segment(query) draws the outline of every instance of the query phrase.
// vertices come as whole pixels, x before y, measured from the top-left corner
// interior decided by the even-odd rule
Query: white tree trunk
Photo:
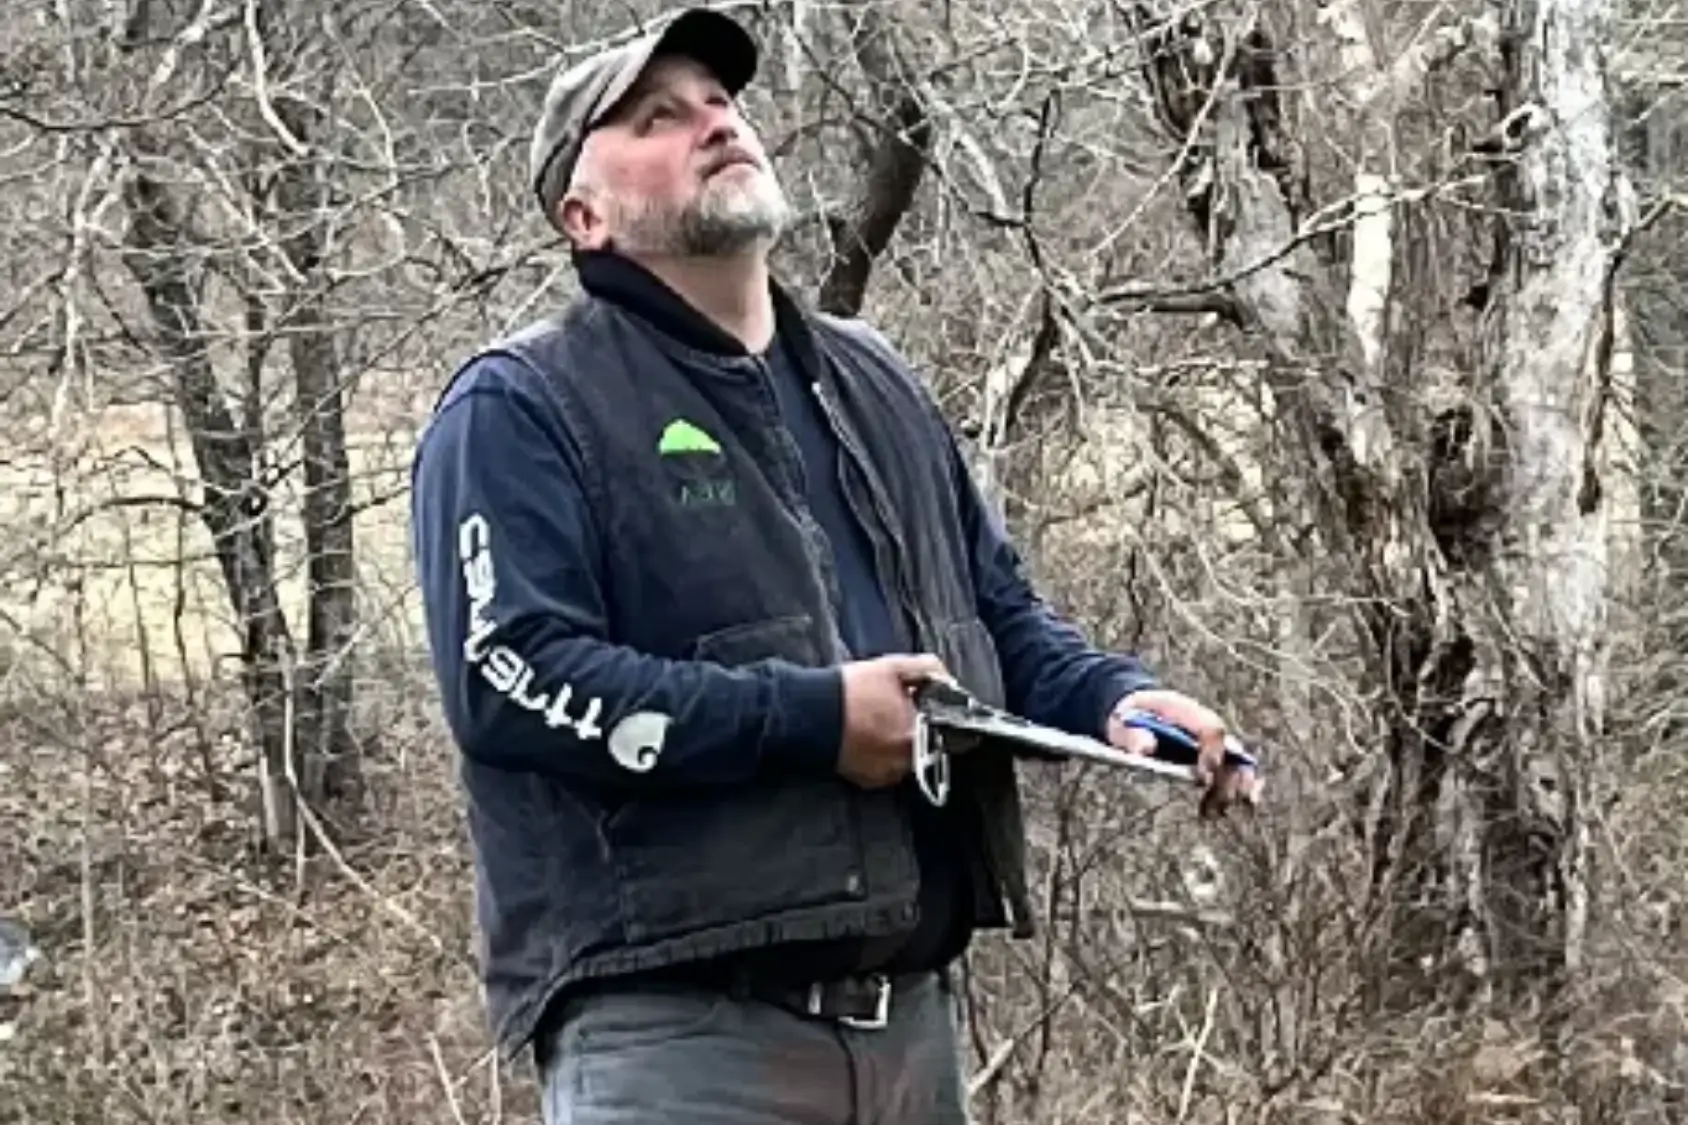
[[[1504,530],[1492,571],[1500,619],[1493,640],[1502,650],[1508,713],[1499,759],[1483,760],[1481,773],[1511,781],[1513,809],[1490,808],[1495,816],[1510,812],[1556,837],[1556,871],[1537,885],[1509,889],[1537,900],[1491,912],[1490,948],[1505,949],[1528,915],[1556,920],[1562,967],[1574,974],[1582,964],[1588,904],[1588,844],[1583,799],[1604,723],[1609,589],[1609,517],[1616,481],[1601,476],[1600,449],[1608,416],[1614,345],[1614,273],[1634,209],[1617,160],[1606,51],[1615,19],[1612,0],[1518,0],[1507,14],[1517,43],[1511,63],[1513,173],[1502,184],[1502,201],[1512,215],[1497,276],[1486,343],[1505,449]]]
[[[1528,0],[1492,18],[1456,22],[1391,51],[1367,0],[1342,0],[1321,10],[1341,97],[1322,98],[1318,128],[1352,135],[1352,197],[1317,215],[1299,195],[1277,89],[1295,86],[1260,27],[1229,37],[1186,12],[1160,23],[1138,10],[1152,54],[1144,69],[1165,123],[1193,154],[1180,166],[1192,212],[1236,306],[1234,319],[1265,347],[1290,427],[1318,456],[1311,473],[1328,542],[1344,559],[1375,648],[1372,677],[1389,692],[1382,725],[1391,763],[1375,833],[1378,884],[1400,907],[1394,965],[1466,970],[1484,996],[1491,970],[1525,987],[1580,960],[1588,904],[1581,776],[1602,724],[1609,514],[1625,483],[1602,446],[1612,353],[1610,287],[1626,206],[1616,165],[1602,51],[1611,0]],[[1432,71],[1467,51],[1500,52],[1514,109],[1494,134],[1521,162],[1486,165],[1504,227],[1488,290],[1483,351],[1454,370],[1424,370],[1417,334],[1436,332],[1447,300],[1414,262],[1404,221],[1438,188],[1396,191],[1405,155],[1394,147],[1401,105]],[[1306,230],[1347,216],[1347,270],[1319,261]],[[1191,113],[1190,78],[1215,84],[1212,110]],[[1227,42],[1245,45],[1227,61]]]

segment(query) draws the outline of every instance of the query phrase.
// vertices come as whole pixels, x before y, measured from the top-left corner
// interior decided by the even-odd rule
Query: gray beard
[[[672,229],[673,250],[677,255],[705,257],[733,255],[747,249],[760,240],[772,240],[778,237],[783,225],[764,212],[708,213],[692,208],[681,214]]]
[[[729,197],[710,192],[678,212],[635,206],[625,208],[621,216],[623,231],[615,240],[626,252],[656,256],[715,257],[737,254],[764,240],[771,242],[781,236],[789,217],[788,205],[778,187],[766,184],[756,193],[737,193]]]

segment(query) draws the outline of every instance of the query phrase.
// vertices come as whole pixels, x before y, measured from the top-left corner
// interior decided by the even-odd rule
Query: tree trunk
[[[126,133],[132,164],[122,195],[130,219],[122,257],[144,295],[160,351],[174,366],[174,400],[187,427],[203,494],[196,509],[209,534],[241,636],[242,683],[251,708],[250,723],[257,747],[262,840],[279,852],[299,839],[298,782],[290,721],[295,647],[278,593],[271,505],[262,459],[263,437],[255,408],[238,424],[219,385],[196,292],[195,259],[202,251],[194,243],[184,194],[167,177],[172,152],[155,126],[141,125]],[[184,50],[204,39],[212,10],[203,8],[198,21],[171,37],[159,23],[165,17],[146,0],[136,0],[127,13],[123,38],[127,50],[140,51],[148,44],[165,44],[143,100],[169,87],[184,63]]]
[[[835,315],[857,316],[863,306],[872,269],[914,200],[928,161],[932,127],[929,115],[915,90],[898,79],[892,25],[874,5],[864,5],[854,14],[858,26],[854,53],[869,83],[869,101],[885,113],[877,134],[867,143],[861,185],[847,214],[827,216],[833,256],[815,299],[819,309]]]
[[[299,707],[295,728],[304,792],[308,800],[353,796],[360,775],[351,730],[355,664],[352,646],[358,625],[355,597],[354,508],[344,422],[344,407],[336,342],[324,310],[330,281],[321,269],[328,224],[328,178],[321,151],[312,145],[320,126],[320,111],[302,98],[276,95],[275,123],[284,134],[275,154],[280,164],[274,188],[275,229],[295,232],[281,242],[294,280],[279,327],[286,334],[294,381],[296,413],[302,436],[304,489],[302,516],[307,562],[308,627],[304,657],[298,669]],[[302,47],[296,43],[288,54],[291,71],[304,60]],[[271,20],[267,16],[252,32],[267,36]],[[331,92],[322,80],[324,101]]]
[[[289,321],[289,346],[303,446],[304,491],[302,513],[307,561],[308,628],[304,658],[299,668],[301,701],[296,734],[301,753],[305,791],[310,799],[351,796],[360,777],[351,731],[355,663],[352,645],[358,626],[356,605],[353,508],[336,347],[323,318],[321,293],[303,294]]]
[[[1504,37],[1483,20],[1451,25],[1389,56],[1374,53],[1371,14],[1356,1],[1321,10],[1347,93],[1345,126],[1357,138],[1349,222],[1342,238],[1320,236],[1300,168],[1272,37],[1264,24],[1227,30],[1190,11],[1164,23],[1139,6],[1147,79],[1163,124],[1186,149],[1178,169],[1188,207],[1220,280],[1212,285],[1235,305],[1233,318],[1262,345],[1281,422],[1317,456],[1311,470],[1324,540],[1344,565],[1371,646],[1370,681],[1385,705],[1379,719],[1390,770],[1372,800],[1366,831],[1388,925],[1380,1001],[1415,999],[1463,984],[1480,1002],[1496,976],[1524,988],[1578,962],[1586,916],[1586,842],[1579,771],[1600,728],[1606,498],[1595,470],[1610,345],[1610,297],[1619,219],[1600,34],[1609,16],[1601,0],[1542,0],[1509,8]],[[1500,140],[1522,149],[1518,174],[1493,173],[1493,186],[1516,216],[1498,233],[1479,350],[1432,333],[1460,312],[1431,274],[1431,191],[1399,188],[1398,106],[1434,69],[1497,40],[1511,43],[1506,99],[1546,111],[1529,119],[1569,124]],[[1103,300],[1153,303],[1167,294],[1136,285],[1101,295]],[[1346,286],[1334,247],[1347,243]]]
[[[1588,907],[1587,778],[1604,724],[1610,481],[1600,471],[1614,349],[1615,272],[1634,209],[1616,159],[1606,54],[1615,19],[1611,0],[1512,0],[1502,38],[1507,78],[1502,120],[1516,121],[1516,161],[1495,174],[1504,215],[1483,340],[1496,417],[1494,441],[1504,451],[1499,542],[1484,579],[1498,618],[1490,636],[1504,707],[1500,722],[1483,724],[1467,749],[1470,783],[1484,805],[1485,948],[1496,970],[1575,975],[1583,960]]]
[[[190,251],[180,199],[150,168],[162,157],[146,129],[136,129],[131,140],[135,164],[123,194],[131,220],[125,247],[125,263],[143,291],[161,350],[175,368],[174,400],[187,426],[203,493],[197,510],[208,531],[242,636],[241,655],[244,688],[252,709],[253,733],[259,748],[263,839],[282,847],[295,838],[298,825],[288,727],[288,669],[293,657],[293,641],[277,595],[269,498],[258,459],[259,437],[238,426],[221,394],[190,280]]]

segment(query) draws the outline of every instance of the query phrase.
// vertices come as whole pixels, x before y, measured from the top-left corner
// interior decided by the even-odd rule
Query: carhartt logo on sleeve
[[[609,750],[614,759],[625,768],[636,773],[649,772],[657,763],[673,721],[672,716],[656,711],[637,711],[626,716],[614,725],[608,736]]]
[[[599,723],[605,706],[601,697],[578,697],[574,683],[542,684],[540,675],[519,651],[502,643],[505,633],[496,615],[498,604],[497,571],[493,549],[493,528],[488,518],[473,511],[458,526],[458,549],[467,610],[463,646],[464,658],[501,697],[542,718],[549,728],[571,730],[581,741],[595,741],[605,734]]]
[[[689,453],[702,453],[721,454],[721,447],[710,435],[689,421],[677,419],[667,424],[658,443],[658,454],[665,456]]]

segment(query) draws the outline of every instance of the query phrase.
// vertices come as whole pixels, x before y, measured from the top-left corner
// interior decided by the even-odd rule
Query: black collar
[[[693,350],[725,357],[743,357],[750,354],[743,342],[725,331],[684,299],[663,280],[638,263],[612,251],[576,251],[575,264],[582,287],[593,296],[623,308]],[[795,345],[801,358],[817,357],[814,338],[805,312],[798,299],[777,281],[770,281],[778,338]]]

